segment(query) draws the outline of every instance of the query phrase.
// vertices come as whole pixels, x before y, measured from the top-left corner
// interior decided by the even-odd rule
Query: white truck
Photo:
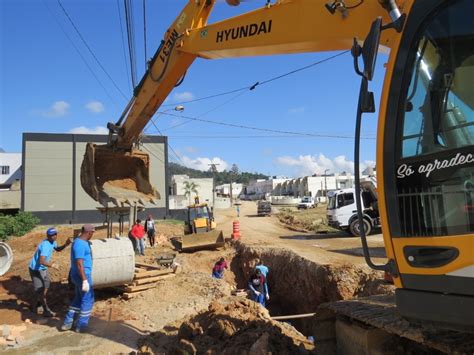
[[[298,209],[302,209],[315,208],[317,205],[317,203],[315,203],[314,198],[310,196],[306,196],[301,199],[297,206]]]
[[[327,218],[329,226],[348,232],[354,236],[359,236],[359,222],[357,216],[357,210],[355,198],[355,188],[347,188],[328,192],[329,201],[327,208]],[[361,201],[366,235],[368,235],[375,229],[380,227],[380,220],[377,201],[376,180],[372,178],[365,178],[360,181],[361,187]]]

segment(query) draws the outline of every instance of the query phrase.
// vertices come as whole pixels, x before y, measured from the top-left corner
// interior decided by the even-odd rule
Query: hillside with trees
[[[219,172],[214,169],[210,168],[209,171],[202,171],[186,167],[176,163],[169,162],[170,175],[187,175],[192,178],[211,178],[215,175],[215,181],[216,185],[230,183],[230,181],[238,183],[248,184],[250,180],[263,179],[269,178],[266,175],[258,173],[243,172],[239,170],[238,166],[235,163],[230,170],[226,170]]]

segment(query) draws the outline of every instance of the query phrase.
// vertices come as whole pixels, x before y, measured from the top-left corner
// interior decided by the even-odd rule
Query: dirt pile
[[[163,352],[171,354],[265,354],[271,353],[286,354],[307,354],[314,353],[314,345],[295,329],[289,325],[271,320],[268,311],[255,302],[244,299],[227,298],[211,303],[208,309],[184,321],[178,328],[166,327],[161,331],[154,333],[140,341],[140,351],[156,353]]]

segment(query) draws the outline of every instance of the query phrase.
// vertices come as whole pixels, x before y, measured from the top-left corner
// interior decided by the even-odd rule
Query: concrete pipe
[[[13,260],[13,252],[9,245],[5,244],[7,243],[0,242],[0,276],[4,275],[10,268]]]
[[[127,238],[109,238],[107,239],[99,239],[91,241],[91,246],[93,262],[92,277],[94,288],[100,288],[123,285],[132,281],[134,276],[135,266],[135,255],[131,241]]]

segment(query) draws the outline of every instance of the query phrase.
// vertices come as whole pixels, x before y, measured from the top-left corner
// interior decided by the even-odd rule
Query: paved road
[[[230,236],[232,232],[232,221],[238,219],[240,223],[242,239],[247,245],[268,246],[290,249],[299,255],[321,264],[344,264],[348,263],[365,266],[360,239],[344,233],[320,234],[291,231],[280,223],[276,216],[266,217],[256,217],[257,207],[256,202],[248,201],[243,201],[240,210],[240,218],[237,218],[235,209],[216,210],[216,219],[219,228],[223,229],[225,237]],[[385,253],[381,234],[370,235],[368,239],[372,255],[377,256],[374,260],[380,263],[384,261]]]

